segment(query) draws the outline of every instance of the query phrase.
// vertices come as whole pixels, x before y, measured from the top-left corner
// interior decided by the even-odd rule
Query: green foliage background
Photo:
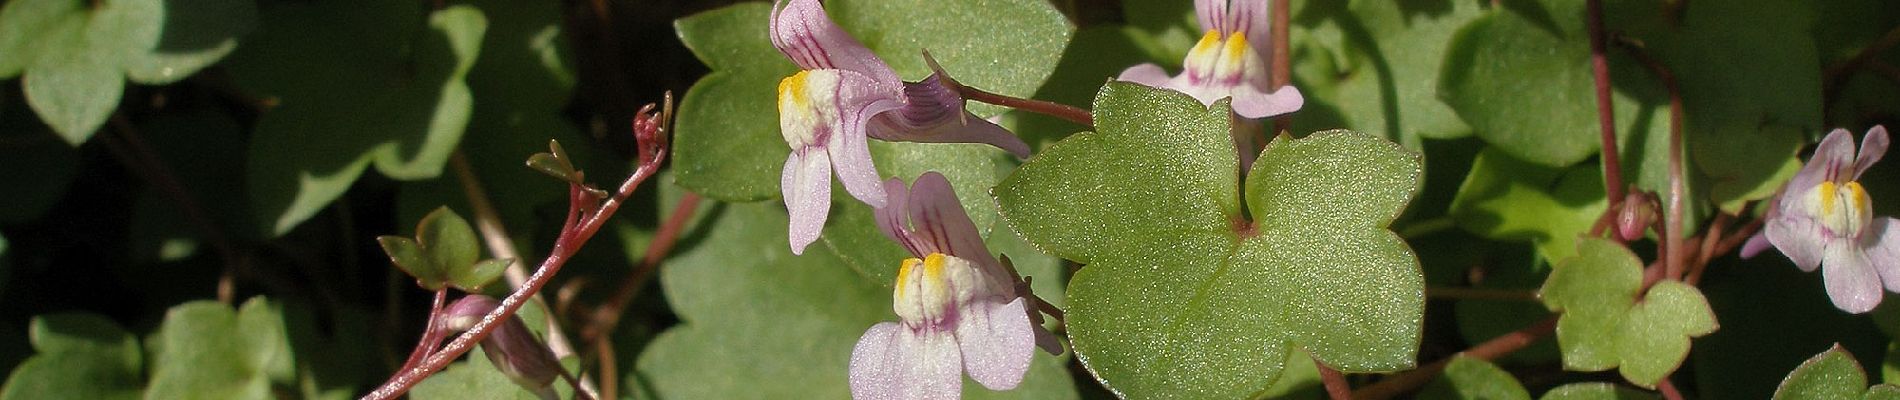
[[[844,362],[862,329],[890,319],[888,289],[902,251],[876,232],[868,208],[840,193],[823,245],[790,255],[776,177],[784,155],[769,89],[795,69],[764,38],[769,3],[720,0],[431,0],[0,0],[0,336],[0,398],[355,398],[390,375],[420,334],[430,296],[384,254],[377,236],[417,237],[416,223],[440,206],[473,216],[461,173],[483,186],[507,238],[530,266],[549,252],[568,207],[565,185],[521,165],[557,139],[596,185],[612,188],[631,166],[633,111],[670,91],[679,105],[672,160],[548,287],[553,313],[523,312],[540,334],[551,317],[573,338],[624,283],[636,292],[604,344],[563,361],[627,399],[846,397]],[[1423,398],[1629,398],[1661,378],[1695,398],[1892,397],[1900,369],[1900,306],[1852,316],[1830,306],[1818,274],[1801,273],[1772,251],[1749,261],[1718,254],[1697,286],[1664,285],[1669,305],[1631,304],[1629,270],[1656,258],[1653,236],[1622,251],[1580,239],[1606,207],[1583,0],[1293,0],[1289,73],[1307,102],[1251,171],[1239,171],[1221,112],[1164,92],[1104,82],[1130,65],[1152,61],[1173,72],[1200,35],[1189,0],[831,0],[831,15],[912,81],[929,73],[918,53],[927,49],[965,85],[1094,109],[1098,127],[973,103],[1029,142],[1038,156],[1021,161],[987,146],[874,142],[872,152],[886,178],[944,172],[994,250],[1008,255],[1049,301],[1072,312],[1066,325],[1049,324],[1073,346],[1062,356],[1037,355],[1023,388],[1001,393],[966,384],[969,398],[1319,398],[1314,359],[1350,373],[1359,388],[1565,311],[1554,338],[1501,359],[1453,358],[1442,377],[1411,395]],[[1900,51],[1878,48],[1900,36],[1900,4],[1877,0],[1603,1],[1623,180],[1640,191],[1667,189],[1669,94],[1636,51],[1674,73],[1683,99],[1691,230],[1727,213],[1749,222],[1827,130],[1900,123]],[[529,397],[476,355],[418,387],[414,398]],[[629,282],[657,229],[688,192],[705,197],[655,278]],[[1878,215],[1900,214],[1900,162],[1888,160],[1862,177]],[[1543,301],[1438,295],[1448,288],[1526,294],[1543,287]],[[1651,342],[1554,342],[1594,332],[1622,332]],[[1646,321],[1713,314],[1711,323],[1674,326]],[[473,237],[456,237],[453,260],[472,259]],[[506,283],[473,290],[502,295]]]

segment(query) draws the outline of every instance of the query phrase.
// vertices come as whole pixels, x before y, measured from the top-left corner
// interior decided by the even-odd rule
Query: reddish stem
[[[687,192],[680,198],[679,202],[647,246],[647,252],[630,276],[624,280],[610,299],[594,311],[591,325],[583,331],[583,340],[594,342],[601,341],[616,328],[625,308],[640,292],[661,262],[670,252],[682,230],[698,208],[701,197],[695,193]]]
[[[667,109],[657,117],[650,117],[644,108],[635,122],[635,132],[640,150],[639,163],[632,175],[625,180],[611,198],[601,203],[581,219],[578,225],[564,232],[557,240],[552,251],[525,283],[502,300],[496,309],[486,314],[472,327],[457,337],[441,350],[430,355],[419,365],[402,371],[361,399],[366,400],[388,400],[404,394],[415,385],[470,350],[476,342],[485,338],[523,306],[529,298],[538,293],[565,264],[599,229],[617,210],[642,182],[656,173],[665,156],[666,142],[665,129],[647,118],[670,120],[670,100]],[[575,194],[570,197],[578,201],[570,204],[570,221],[573,209],[584,207],[580,195]],[[579,184],[570,184],[570,193],[578,193],[581,189]]]
[[[1658,390],[1665,400],[1683,400],[1683,396],[1668,377],[1664,377],[1657,385]]]
[[[423,335],[400,369],[405,370],[412,368],[439,345],[443,338],[442,331],[435,328],[440,322],[439,320],[445,301],[447,291],[445,287],[435,292],[432,304]]]
[[[1289,39],[1290,0],[1274,0],[1271,5],[1271,19],[1270,24],[1272,45],[1271,64],[1269,78],[1270,92],[1274,92],[1291,84],[1290,73],[1290,62]],[[1274,117],[1273,132],[1277,134],[1285,131],[1290,127],[1290,113]],[[1268,142],[1266,132],[1259,132],[1255,142],[1256,146],[1265,146]]]
[[[1485,360],[1493,360],[1504,355],[1520,350],[1540,339],[1554,333],[1558,317],[1552,316],[1522,329],[1497,337],[1459,353],[1465,356]],[[1399,374],[1354,392],[1354,399],[1365,400],[1388,399],[1426,384],[1443,370],[1452,358],[1448,357],[1416,369]]]
[[[1625,46],[1635,58],[1655,75],[1665,87],[1669,98],[1669,151],[1667,164],[1669,184],[1663,233],[1667,278],[1680,280],[1684,271],[1684,244],[1682,226],[1685,210],[1685,181],[1682,162],[1684,105],[1676,79],[1668,69],[1634,44]]]
[[[1620,155],[1618,150],[1611,91],[1611,84],[1605,51],[1606,34],[1604,33],[1601,0],[1587,0],[1587,22],[1591,53],[1591,64],[1594,80],[1600,128],[1601,156],[1606,196],[1613,205],[1623,200],[1623,185],[1620,170]]]
[[[1322,379],[1324,387],[1328,395],[1331,400],[1348,400],[1352,399],[1352,392],[1349,383],[1345,380],[1344,376],[1341,372],[1326,365],[1315,357],[1313,361]]]

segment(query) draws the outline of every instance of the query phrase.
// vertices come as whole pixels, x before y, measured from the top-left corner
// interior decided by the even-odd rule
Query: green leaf
[[[276,4],[262,11],[266,25],[275,28],[260,32],[250,45],[236,51],[227,62],[239,84],[252,92],[278,99],[278,105],[259,117],[248,153],[248,186],[269,235],[282,235],[338,198],[372,164],[384,175],[401,181],[436,177],[458,143],[469,120],[472,101],[469,87],[463,81],[476,59],[487,23],[482,13],[471,6],[453,6],[423,17],[424,4],[359,0]],[[427,20],[426,30],[415,24]]]
[[[420,286],[431,291],[438,290],[442,288],[446,274],[423,249],[415,240],[409,238],[396,236],[379,236],[377,240],[394,265],[415,279]]]
[[[994,190],[1004,215],[1030,242],[1061,257],[1089,264],[1070,281],[1068,326],[1076,351],[1097,377],[1123,396],[1246,397],[1268,388],[1278,377],[1291,347],[1302,347],[1331,367],[1350,372],[1382,372],[1410,368],[1415,361],[1423,309],[1423,279],[1414,255],[1398,237],[1384,228],[1397,215],[1419,186],[1419,157],[1383,139],[1346,131],[1321,132],[1304,139],[1280,138],[1269,144],[1246,179],[1246,201],[1256,221],[1248,221],[1242,214],[1237,155],[1228,131],[1231,112],[1225,102],[1208,108],[1181,93],[1112,82],[1104,87],[1094,106],[1098,131],[1070,135],[1021,167]]]
[[[1539,400],[1652,400],[1658,398],[1655,394],[1636,390],[1604,382],[1585,382],[1569,384],[1555,388],[1543,395]]]
[[[0,399],[137,399],[141,394],[143,360],[139,345],[135,338],[110,320],[91,314],[51,314],[33,318],[28,334],[33,347],[38,353],[14,369],[0,390]]]
[[[499,278],[508,265],[516,261],[512,258],[504,259],[490,259],[481,261],[467,268],[449,269],[449,282],[456,287],[464,291],[474,293]]]
[[[1664,280],[1651,287],[1647,294],[1639,293],[1643,280],[1640,260],[1620,244],[1602,239],[1589,238],[1579,242],[1577,256],[1559,262],[1541,291],[1545,304],[1553,311],[1563,312],[1556,328],[1566,370],[1599,371],[1617,368],[1626,379],[1640,386],[1651,387],[1677,368],[1688,354],[1690,338],[1706,335],[1718,329],[1707,301],[1697,289],[1678,281]]]
[[[1837,345],[1802,363],[1785,378],[1772,397],[1777,400],[1876,398],[1887,399],[1900,394],[1900,388],[1890,384],[1881,384],[1869,389],[1866,375],[1857,361],[1844,349]]]
[[[81,2],[58,0],[24,0],[9,2],[0,15],[0,55],[0,77],[22,76],[22,86],[29,104],[68,144],[80,145],[98,129],[117,106],[127,77],[144,84],[168,84],[190,75],[224,57],[251,28],[255,11],[252,2],[233,0],[112,0],[97,2]]]
[[[1310,1],[1292,12],[1304,26],[1309,18],[1319,25],[1309,28],[1340,36],[1344,41],[1327,47],[1331,51],[1343,52],[1342,63],[1335,64],[1332,56],[1310,55],[1293,58],[1293,62],[1315,64],[1307,68],[1293,68],[1296,83],[1316,110],[1321,107],[1338,112],[1345,128],[1375,133],[1419,150],[1420,138],[1454,138],[1471,134],[1471,129],[1437,96],[1442,63],[1453,35],[1463,24],[1485,14],[1480,2],[1453,1],[1430,5],[1407,4],[1391,1],[1357,0],[1343,7]],[[1320,123],[1327,118],[1306,118],[1312,121],[1303,124],[1296,120],[1295,131],[1306,131],[1310,124]],[[1311,125],[1310,128],[1339,127],[1340,125]],[[1296,40],[1306,35],[1294,34]]]
[[[628,380],[648,382],[658,398],[759,399],[848,397],[847,366],[853,346],[866,329],[878,322],[894,320],[888,283],[870,280],[843,265],[826,247],[812,247],[802,256],[792,256],[785,247],[787,216],[772,203],[728,204],[704,220],[711,225],[689,228],[687,232],[706,231],[696,245],[683,242],[658,276],[668,300],[683,322],[657,337],[639,357],[637,375]],[[963,398],[1075,399],[1077,394],[1061,359],[1038,352],[1021,387],[997,393],[966,382]]]
[[[1527,240],[1535,244],[1539,255],[1546,260],[1561,260],[1576,255],[1576,238],[1588,232],[1607,206],[1599,169],[1588,164],[1566,169],[1553,168],[1517,159],[1490,146],[1478,155],[1452,203],[1449,214],[1462,228],[1485,237],[1500,240]]]
[[[756,201],[778,198],[780,171],[789,150],[778,133],[775,93],[778,81],[798,69],[771,46],[767,34],[770,5],[749,2],[677,20],[675,27],[685,45],[714,70],[687,92],[678,115],[673,161],[680,185],[712,198],[730,201]],[[827,1],[827,11],[835,21],[883,58],[901,76],[914,81],[929,75],[920,53],[928,48],[950,74],[966,85],[1008,95],[1027,96],[1048,77],[1073,29],[1046,1],[1011,0],[976,3],[921,0],[879,1]],[[972,110],[985,117],[1001,110],[973,104]],[[879,163],[880,168],[892,168],[889,163]]]
[[[147,395],[153,398],[250,399],[271,397],[273,385],[294,382],[295,369],[280,307],[260,297],[246,301],[235,313],[229,306],[213,301],[199,301],[176,306],[167,312],[165,321],[147,341],[153,367]]]
[[[438,208],[419,221],[416,231],[416,242],[427,258],[449,277],[462,275],[474,265],[481,255],[480,239],[466,220],[445,206]]]
[[[1419,399],[1475,399],[1502,400],[1530,400],[1530,395],[1526,390],[1512,375],[1486,360],[1458,355],[1448,364],[1440,378],[1427,385],[1419,395]]]

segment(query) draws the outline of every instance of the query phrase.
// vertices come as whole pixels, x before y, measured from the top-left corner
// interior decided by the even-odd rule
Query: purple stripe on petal
[[[964,105],[965,101],[958,93],[942,84],[940,75],[934,74],[921,81],[904,85],[905,106],[896,112],[882,114],[873,120],[869,135],[882,140],[933,143],[981,143],[993,145],[1021,158],[1028,157],[1030,151],[1027,144],[1014,134],[1003,128],[966,111]]]
[[[847,33],[831,20],[818,0],[789,0],[776,3],[770,20],[772,41],[776,47],[802,69],[840,69],[864,74],[886,86],[894,87],[902,83],[894,71],[870,50]]]
[[[1024,299],[1019,297],[1006,304],[999,304],[982,298],[968,305],[956,328],[956,334],[963,358],[963,367],[972,379],[987,388],[995,390],[1006,390],[1015,388],[1022,380],[1030,364],[1035,347],[1035,334],[1027,315]]]
[[[1211,30],[1223,32],[1227,31],[1229,18],[1228,13],[1230,0],[1196,0],[1195,7],[1197,21],[1203,31]]]
[[[946,254],[978,263],[984,268],[984,273],[995,275],[1001,272],[999,262],[985,247],[980,232],[965,212],[947,178],[937,172],[927,172],[917,178],[911,189],[911,205],[912,223],[920,230],[931,232],[929,239],[940,249],[947,250]]]
[[[1868,168],[1882,158],[1889,145],[1889,138],[1884,126],[1875,126],[1868,131],[1862,141],[1858,152],[1858,156],[1854,162],[1855,167],[1851,179],[1857,180]]]

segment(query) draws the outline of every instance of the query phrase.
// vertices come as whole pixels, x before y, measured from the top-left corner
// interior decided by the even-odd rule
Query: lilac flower
[[[558,395],[552,386],[554,379],[567,373],[550,350],[538,340],[518,316],[512,316],[498,326],[481,342],[484,353],[494,367],[518,385],[545,399],[557,399]],[[444,309],[445,316],[434,329],[452,332],[460,332],[471,328],[485,315],[499,306],[499,302],[492,297],[481,295],[470,295],[459,299]]]
[[[772,43],[802,70],[782,80],[778,89],[781,134],[792,150],[785,163],[781,178],[782,193],[791,219],[789,238],[795,254],[816,240],[828,215],[833,170],[848,193],[872,207],[884,207],[885,195],[868,150],[866,137],[892,141],[989,143],[1021,157],[1028,157],[1029,147],[1013,134],[964,110],[962,98],[953,90],[943,86],[935,74],[917,83],[904,83],[882,60],[830,20],[818,0],[780,0],[770,17]]]
[[[1053,354],[1062,351],[1054,337],[1040,328],[1036,298],[1028,294],[1026,286],[1013,269],[988,253],[976,228],[963,211],[946,179],[933,171],[920,176],[908,191],[900,179],[887,180],[885,187],[891,195],[887,207],[875,210],[880,229],[919,258],[905,259],[898,276],[892,302],[900,321],[879,323],[867,330],[853,350],[849,372],[854,399],[950,399],[959,398],[963,373],[989,389],[1006,390],[1018,386],[1027,370],[1033,350],[1039,343]]]
[[[1206,105],[1226,97],[1233,97],[1233,111],[1241,117],[1257,119],[1296,111],[1303,106],[1303,97],[1297,89],[1289,86],[1280,91],[1270,87],[1266,55],[1271,54],[1267,0],[1196,0],[1196,8],[1199,25],[1207,32],[1185,57],[1181,74],[1170,77],[1159,65],[1142,64],[1124,70],[1117,79],[1184,92]]]
[[[1772,244],[1804,271],[1813,271],[1819,264],[1822,268],[1827,291],[1836,307],[1851,313],[1865,313],[1881,303],[1883,285],[1888,291],[1900,291],[1900,224],[1893,218],[1872,216],[1871,200],[1856,179],[1884,154],[1890,141],[1884,127],[1875,126],[1864,137],[1857,155],[1849,131],[1837,129],[1824,138],[1812,159],[1784,186],[1767,214],[1763,232],[1750,240],[1741,253],[1748,258]]]

